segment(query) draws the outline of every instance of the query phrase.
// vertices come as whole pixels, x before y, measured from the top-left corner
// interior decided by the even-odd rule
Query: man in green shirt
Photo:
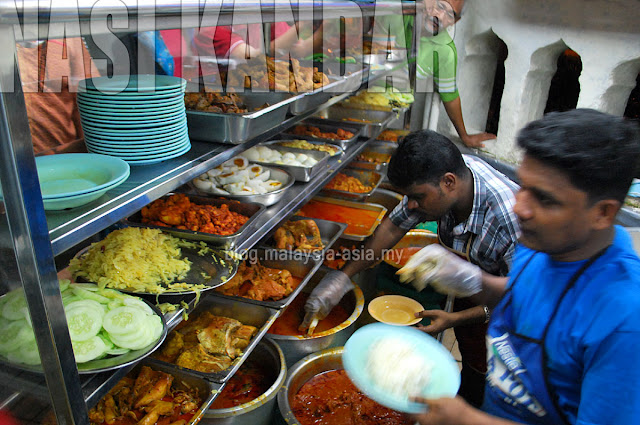
[[[426,8],[423,28],[413,28],[421,34],[418,46],[416,68],[416,102],[428,102],[434,89],[438,92],[446,111],[460,138],[466,146],[474,148],[483,147],[486,140],[495,139],[496,135],[489,133],[468,134],[463,119],[460,96],[457,87],[457,50],[454,42],[447,29],[460,19],[465,0],[423,0]],[[402,18],[391,17],[389,24],[390,31],[398,30],[397,34],[409,33]],[[405,47],[403,37],[396,37],[396,44],[400,47]]]

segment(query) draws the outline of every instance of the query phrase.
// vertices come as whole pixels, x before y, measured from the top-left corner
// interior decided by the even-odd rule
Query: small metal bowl
[[[224,195],[215,194],[211,192],[207,192],[197,188],[191,182],[191,184],[199,194],[209,196],[214,195],[218,197],[222,197],[250,203],[258,203],[267,206],[273,205],[279,201],[287,190],[289,188],[294,184],[295,180],[291,174],[285,170],[278,168],[263,166],[263,169],[268,169],[271,173],[270,178],[282,182],[283,186],[277,190],[263,194],[239,195],[230,194]]]

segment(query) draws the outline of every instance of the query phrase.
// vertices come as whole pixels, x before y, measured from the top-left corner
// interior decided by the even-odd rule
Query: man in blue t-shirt
[[[522,234],[508,278],[491,276],[432,244],[415,255],[433,266],[430,270],[403,270],[411,277],[447,293],[474,297],[480,303],[494,306],[487,335],[488,369],[484,403],[481,412],[459,398],[417,399],[428,405],[428,411],[415,417],[422,425],[511,424],[609,424],[614,425],[637,424],[640,413],[640,284],[640,261],[625,230],[613,224],[635,174],[640,154],[640,132],[635,124],[594,110],[580,109],[562,113],[553,113],[526,126],[518,136],[518,143],[525,153],[518,172],[521,186],[514,209],[520,221]]]

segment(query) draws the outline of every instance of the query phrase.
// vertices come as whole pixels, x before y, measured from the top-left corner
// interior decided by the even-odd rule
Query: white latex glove
[[[419,292],[429,284],[438,292],[459,297],[467,297],[479,293],[482,289],[482,273],[479,267],[464,260],[437,244],[430,244],[411,257],[407,264],[396,273],[400,275],[400,282],[410,282]]]
[[[307,329],[314,319],[321,320],[325,318],[329,313],[340,301],[345,294],[355,288],[350,278],[344,273],[338,270],[334,270],[326,274],[325,276],[312,291],[304,306],[306,313],[302,323],[299,329]]]

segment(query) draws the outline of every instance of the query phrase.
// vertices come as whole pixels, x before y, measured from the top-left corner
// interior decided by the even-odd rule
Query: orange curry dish
[[[250,218],[229,210],[228,205],[223,204],[218,207],[211,205],[200,205],[193,203],[185,194],[175,194],[166,199],[158,199],[141,210],[143,223],[153,225],[170,227],[220,235],[230,235],[237,232]]]
[[[251,299],[259,301],[278,301],[291,294],[300,282],[300,279],[293,277],[288,270],[265,267],[258,262],[252,263],[248,260],[241,263],[235,276],[223,285],[214,290],[228,296],[237,296]]]
[[[166,373],[153,370],[147,366],[142,366],[139,374],[135,380],[128,376],[120,380],[89,412],[89,418],[92,425],[100,425],[104,424],[113,425],[154,425],[187,424],[198,410],[202,402],[197,390],[193,389],[185,390],[172,388],[174,377]]]
[[[169,335],[158,352],[154,353],[153,357],[165,362],[172,363],[178,366],[206,373],[213,373],[222,371],[228,368],[236,358],[242,355],[244,350],[249,344],[252,338],[257,332],[257,327],[245,325],[236,319],[215,315],[210,311],[205,311],[197,316],[181,322]]]
[[[318,127],[307,125],[298,125],[292,129],[291,134],[298,135],[306,136],[310,136],[318,138],[329,139],[347,140],[353,138],[355,133],[345,130],[341,129],[337,129],[335,133],[333,132],[322,132]]]
[[[343,191],[355,193],[366,193],[372,191],[372,186],[367,186],[363,184],[360,180],[356,178],[351,176],[347,176],[346,174],[339,172],[325,187],[325,189],[330,189]]]

